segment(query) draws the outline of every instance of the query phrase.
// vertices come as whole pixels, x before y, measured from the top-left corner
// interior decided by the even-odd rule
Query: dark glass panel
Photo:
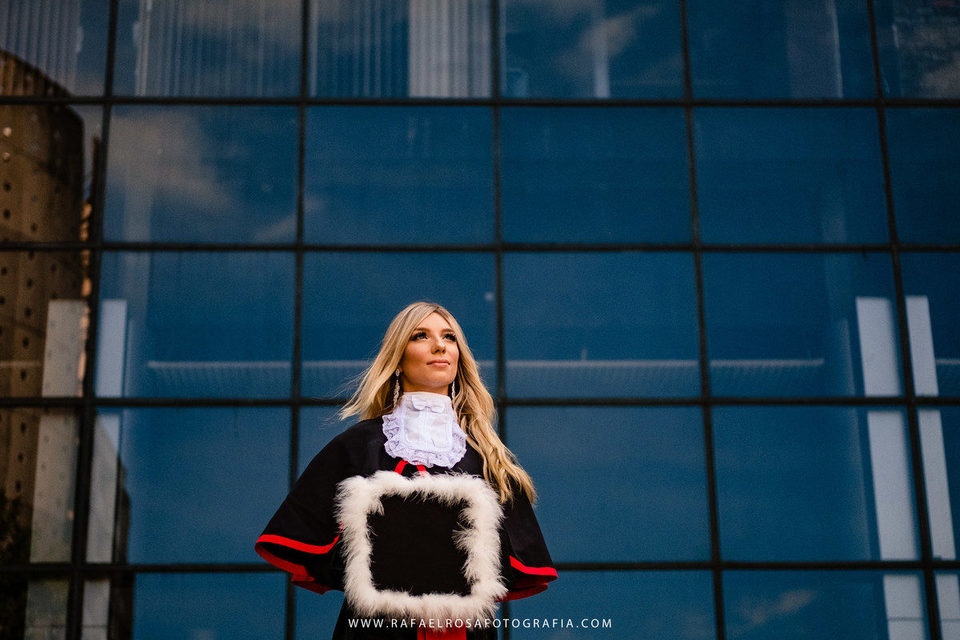
[[[0,242],[47,242],[88,240],[91,220],[91,182],[96,171],[95,164],[101,141],[101,108],[88,106],[40,105],[0,105],[0,211]]]
[[[66,637],[67,611],[69,581],[68,577],[52,576],[46,577],[32,576],[16,573],[0,572],[0,622],[0,632],[3,638],[13,640],[53,639]]]
[[[281,640],[284,636],[284,577],[273,574],[138,574],[129,588],[134,592],[120,595],[126,602],[133,601],[132,640],[154,640],[174,638],[196,639],[227,638],[242,640]]]
[[[325,637],[333,632],[343,599],[343,593],[338,591],[330,591],[321,595],[302,589],[297,589],[295,598],[296,618],[296,627],[295,636],[300,640],[315,640],[319,637]]]
[[[952,98],[960,97],[960,83],[958,79],[960,60],[957,55],[960,45],[960,7],[955,0],[942,0],[938,2],[918,2],[914,0],[877,0],[874,4],[876,15],[880,65],[884,94],[894,97]]]
[[[567,571],[541,595],[511,603],[510,637],[549,640],[600,638],[628,638],[640,640],[708,640],[715,637],[713,590],[710,573],[701,571],[617,571],[597,572]]]
[[[89,256],[80,252],[10,251],[0,253],[0,397],[33,397],[80,396],[82,392],[90,284]]]
[[[777,561],[902,560],[917,559],[919,546],[913,503],[913,485],[906,419],[901,410],[884,408],[866,409],[830,407],[717,407],[713,412],[719,518],[723,557],[728,560]]]
[[[629,408],[512,408],[506,416],[507,444],[534,479],[539,495],[537,514],[553,558],[562,562],[607,561],[686,560],[708,559],[710,551],[701,411],[688,408],[643,409]]]
[[[70,561],[74,514],[75,479],[80,418],[79,412],[71,408],[22,408],[0,408],[0,531],[0,565]]]
[[[295,109],[283,107],[185,106],[143,107],[117,107],[112,115],[104,233],[107,240],[144,241],[290,242],[296,238],[297,143],[297,117]]]
[[[871,97],[874,93],[873,67],[871,58],[867,2],[863,0],[689,0],[688,5],[691,69],[694,95],[700,97],[733,98],[812,98]]]
[[[97,394],[103,397],[136,396],[165,397],[273,397],[289,395],[292,348],[294,257],[284,253],[181,252],[175,253],[108,252],[103,255],[100,310],[98,319]]]
[[[698,109],[695,115],[698,202],[703,239],[708,242],[886,242],[888,229],[876,113],[871,109],[742,109]]]
[[[509,395],[543,397],[604,397],[694,395],[699,393],[699,374],[693,264],[690,255],[678,253],[607,253],[589,254],[555,253],[544,254],[510,253],[504,257],[504,315],[507,362],[507,388]]]
[[[679,4],[660,0],[637,2],[629,0],[543,2],[536,0],[508,0],[502,9],[506,18],[503,36],[502,93],[511,97],[596,98],[646,98],[679,97],[682,93],[681,23]]]
[[[889,255],[876,253],[784,254],[743,254],[709,254],[704,256],[704,286],[706,325],[712,392],[724,396],[858,396],[897,395],[902,394],[896,313]]]
[[[428,244],[493,241],[494,234],[491,112],[477,107],[387,107],[381,108],[323,107],[308,112],[305,200],[305,233],[308,241],[321,243],[386,244]]]
[[[945,560],[956,560],[960,547],[960,407],[930,407],[917,409],[921,446],[925,489],[933,558]]]
[[[105,63],[107,48],[109,3],[102,0],[6,0],[0,12],[0,95],[34,95],[39,96],[98,95],[104,92]]]
[[[732,640],[797,640],[811,638],[842,638],[852,640],[877,640],[889,638],[910,638],[920,640],[927,636],[921,575],[913,573],[885,573],[869,571],[729,571],[724,574],[724,600],[726,637]]]
[[[116,547],[111,556],[114,561],[136,563],[202,563],[255,561],[252,543],[288,490],[289,410],[276,408],[158,408],[150,409],[101,410],[97,422],[91,502],[91,520],[87,559],[106,563],[111,539]]]
[[[689,188],[684,118],[681,109],[566,109],[513,108],[501,111],[503,234],[507,241],[581,241],[585,242],[676,241],[690,239]]]
[[[299,80],[302,7],[300,0],[252,0],[248,2],[233,2],[229,0],[119,0],[114,90],[116,94],[143,96],[275,96],[299,94]]]
[[[307,255],[304,262],[303,394],[307,396],[349,396],[355,390],[353,379],[375,356],[390,320],[408,304],[420,300],[438,302],[451,312],[461,325],[488,389],[495,390],[496,324],[494,261],[492,255],[472,253],[421,253],[319,253]]]
[[[323,96],[401,97],[481,97],[490,95],[491,78],[490,23],[490,0],[445,0],[441,3],[418,0],[368,0],[361,3],[348,0],[311,0],[309,68],[309,94]]]
[[[901,264],[910,339],[912,367],[916,393],[923,396],[960,395],[960,298],[956,295],[960,286],[960,253],[901,253]]]
[[[956,179],[957,167],[960,162],[960,109],[887,109],[886,115],[891,181],[899,240],[915,242],[960,242],[960,218],[957,214],[957,203],[960,199],[960,182]]]

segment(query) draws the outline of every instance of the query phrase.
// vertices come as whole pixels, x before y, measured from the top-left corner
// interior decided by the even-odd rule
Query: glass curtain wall
[[[538,517],[561,575],[548,592],[501,606],[501,638],[745,639],[832,637],[895,640],[960,638],[960,185],[960,6],[949,0],[246,0],[10,0],[0,12],[0,639],[308,638],[331,633],[341,596],[296,590],[252,552],[256,536],[313,454],[345,427],[335,416],[394,313],[415,299],[440,301],[460,320],[498,408],[500,433],[539,487]]]

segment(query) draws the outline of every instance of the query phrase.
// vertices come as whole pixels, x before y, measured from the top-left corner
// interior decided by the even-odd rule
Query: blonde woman
[[[495,602],[538,594],[557,576],[530,504],[536,498],[531,480],[499,438],[494,428],[495,410],[459,324],[448,311],[438,304],[417,301],[403,309],[390,323],[376,358],[361,378],[357,389],[340,413],[342,419],[357,415],[362,420],[334,438],[310,463],[256,543],[256,551],[269,562],[289,572],[294,584],[321,593],[331,589],[345,590],[345,601],[334,631],[333,638],[496,638]]]

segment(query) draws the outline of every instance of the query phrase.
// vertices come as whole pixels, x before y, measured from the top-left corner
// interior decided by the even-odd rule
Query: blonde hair
[[[434,312],[445,319],[455,334],[459,350],[459,361],[452,404],[469,442],[482,456],[484,478],[499,494],[501,503],[512,499],[514,484],[521,488],[532,503],[535,499],[536,493],[531,479],[497,435],[494,425],[496,414],[493,399],[482,382],[476,361],[466,341],[461,327],[454,317],[441,305],[428,302],[416,302],[407,306],[394,317],[384,335],[379,352],[372,363],[360,376],[358,387],[348,402],[338,414],[342,418],[358,415],[362,419],[376,418],[393,411],[393,378],[410,338],[414,331],[423,320]]]

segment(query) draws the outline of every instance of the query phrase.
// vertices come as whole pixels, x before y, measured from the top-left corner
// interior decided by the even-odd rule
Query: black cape
[[[330,590],[343,590],[344,563],[339,542],[340,526],[334,513],[338,484],[347,478],[355,476],[367,477],[381,470],[396,471],[408,476],[423,469],[390,456],[385,452],[381,418],[361,421],[337,436],[315,456],[269,522],[255,545],[256,552],[267,561],[291,574],[293,584],[320,593]],[[509,591],[504,600],[523,598],[543,591],[557,575],[531,506],[522,490],[515,488],[512,500],[502,505],[504,515],[500,533],[502,578]],[[416,636],[416,630],[405,629],[375,633],[371,630],[350,629],[345,621],[353,615],[345,603],[336,626],[333,638],[410,638]],[[428,473],[464,473],[482,477],[482,460],[480,454],[468,445],[466,454],[451,470],[433,466]],[[470,638],[496,638],[495,628],[468,632]]]

